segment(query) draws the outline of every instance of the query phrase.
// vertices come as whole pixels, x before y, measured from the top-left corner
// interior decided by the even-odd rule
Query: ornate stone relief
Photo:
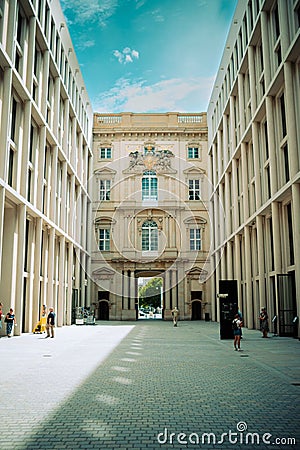
[[[157,173],[176,173],[177,171],[171,167],[171,159],[175,156],[171,150],[167,149],[160,150],[158,149],[149,148],[149,150],[145,154],[137,150],[129,153],[129,167],[122,172],[125,173],[133,173],[140,174],[146,171],[154,171]]]

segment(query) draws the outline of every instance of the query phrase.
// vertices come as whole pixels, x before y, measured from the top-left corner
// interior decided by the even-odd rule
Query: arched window
[[[142,182],[142,200],[147,200],[156,201],[158,200],[157,185],[157,179],[155,171],[145,171],[143,175]]]
[[[155,221],[145,221],[142,226],[142,251],[157,251],[158,249],[158,229],[157,225]]]

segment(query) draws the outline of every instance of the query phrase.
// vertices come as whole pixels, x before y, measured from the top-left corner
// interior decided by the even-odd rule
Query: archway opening
[[[138,277],[138,319],[146,320],[151,319],[163,319],[163,279],[160,277]]]

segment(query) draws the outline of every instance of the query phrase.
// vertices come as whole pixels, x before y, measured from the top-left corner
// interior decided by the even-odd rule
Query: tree
[[[143,286],[139,288],[139,293],[140,305],[144,307],[147,307],[151,306],[156,309],[156,308],[161,306],[161,296],[162,278],[151,278],[149,282]]]

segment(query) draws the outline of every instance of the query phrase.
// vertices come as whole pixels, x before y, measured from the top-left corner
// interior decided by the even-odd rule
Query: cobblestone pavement
[[[0,419],[1,427],[0,450],[73,449],[187,449],[300,449],[300,408],[299,403],[300,381],[300,343],[298,339],[273,337],[262,339],[259,331],[244,329],[241,352],[234,352],[232,340],[219,340],[219,324],[208,322],[180,322],[176,329],[171,323],[155,320],[146,320],[137,322],[100,322],[95,326],[74,326],[57,329],[55,339],[44,339],[44,335],[27,334],[10,339],[0,338],[1,369],[0,374]]]

